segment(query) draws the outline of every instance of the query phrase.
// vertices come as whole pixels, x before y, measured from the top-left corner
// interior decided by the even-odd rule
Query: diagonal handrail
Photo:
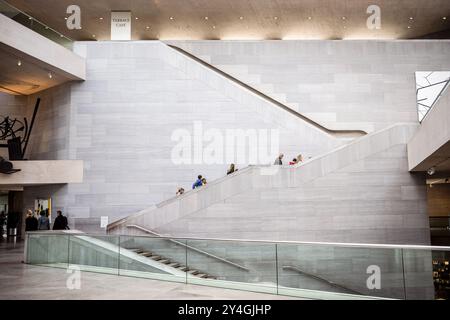
[[[191,59],[218,74],[224,77],[250,92],[256,95],[270,103],[290,113],[296,117],[302,120],[324,132],[338,138],[345,137],[345,138],[352,137],[359,137],[367,134],[367,132],[360,130],[336,130],[327,128],[302,114],[296,111],[284,104],[276,100],[264,93],[252,87],[238,79],[227,73],[208,63],[203,60],[179,47],[169,44],[165,44],[170,48]]]
[[[245,271],[250,271],[249,269],[243,266],[226,259],[220,257],[202,250],[183,243],[179,241],[169,238],[165,238],[161,235],[153,231],[138,225],[127,225],[128,228],[135,228],[137,229],[156,236],[159,238],[167,240],[178,245],[180,245],[186,248],[217,260],[219,260],[225,263],[233,266]]]
[[[284,270],[291,270],[317,280],[339,289],[344,290],[350,293],[359,295],[363,295],[364,294],[360,292],[346,287],[326,279],[321,277],[304,271],[294,266],[286,265],[281,267]]]

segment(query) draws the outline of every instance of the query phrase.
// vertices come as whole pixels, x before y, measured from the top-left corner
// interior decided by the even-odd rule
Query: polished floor
[[[33,266],[22,263],[24,247],[23,242],[7,241],[0,238],[0,300],[23,299],[108,299],[122,299],[133,300],[138,299],[151,300],[164,299],[171,300],[186,299],[190,300],[201,299],[247,300],[251,299],[264,300],[287,299],[295,299],[290,297],[259,293],[209,287],[186,284],[102,274],[86,272],[81,273],[80,289],[69,289],[66,284],[70,276],[65,269],[60,269],[47,267]]]

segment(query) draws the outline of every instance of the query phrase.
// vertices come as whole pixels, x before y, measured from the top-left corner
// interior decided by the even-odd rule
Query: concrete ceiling
[[[110,10],[130,10],[133,16],[132,33],[133,40],[154,39],[166,40],[171,39],[393,39],[420,38],[430,34],[442,34],[447,38],[449,33],[444,31],[450,29],[450,0],[444,0],[268,0],[94,0],[7,0],[13,5],[67,36],[76,40],[108,40],[110,36]],[[81,7],[82,30],[68,30],[65,24],[66,8],[74,3]],[[381,9],[381,30],[370,30],[366,27],[367,7],[372,4],[378,4]]]
[[[16,95],[28,95],[63,83],[72,80],[59,72],[53,67],[29,56],[19,51],[0,43],[0,91],[3,92]]]

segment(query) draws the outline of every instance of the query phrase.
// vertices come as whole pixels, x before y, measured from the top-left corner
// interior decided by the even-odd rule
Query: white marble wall
[[[341,144],[339,140],[285,111],[230,83],[228,79],[219,76],[157,41],[139,42],[79,42],[75,44],[75,51],[87,59],[87,81],[65,85],[43,92],[43,104],[37,124],[37,128],[30,153],[33,159],[52,158],[78,159],[84,161],[84,183],[67,185],[64,211],[84,224],[89,221],[98,225],[99,216],[109,216],[110,221],[129,215],[173,196],[179,185],[189,190],[197,175],[202,174],[210,181],[224,176],[229,163],[225,160],[218,164],[174,164],[170,154],[177,142],[170,139],[174,130],[185,129],[192,132],[194,121],[201,121],[204,130],[217,129],[224,133],[228,129],[279,130],[280,151],[286,153],[286,161],[300,153],[308,157],[327,151]],[[249,163],[245,162],[237,165],[241,168]]]
[[[371,132],[397,122],[417,122],[415,87],[415,71],[450,71],[450,41],[437,40],[375,41],[368,40],[324,41],[312,40],[310,41],[166,41],[199,57],[242,81],[267,94],[325,126],[337,129],[359,129]]]
[[[312,159],[297,167],[284,167],[270,175],[262,174],[260,167],[253,167],[180,197],[170,200],[125,221],[112,232],[128,233],[126,225],[137,224],[159,233],[179,236],[220,237],[240,239],[258,239],[310,241],[417,244],[429,244],[429,232],[424,175],[409,174],[406,153],[406,143],[417,129],[417,125],[406,124],[392,126],[357,140],[348,145]]]

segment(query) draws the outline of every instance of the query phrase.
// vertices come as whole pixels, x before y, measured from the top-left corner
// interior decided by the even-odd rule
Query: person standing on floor
[[[25,231],[34,231],[38,230],[38,220],[33,213],[32,210],[27,210],[27,217],[25,221]]]
[[[63,230],[68,229],[68,224],[67,217],[63,216],[61,210],[58,210],[57,212],[57,216],[55,219],[53,226],[53,230]]]
[[[46,217],[45,211],[41,211],[40,214],[40,216],[38,220],[38,230],[50,230],[50,225],[48,217]]]

